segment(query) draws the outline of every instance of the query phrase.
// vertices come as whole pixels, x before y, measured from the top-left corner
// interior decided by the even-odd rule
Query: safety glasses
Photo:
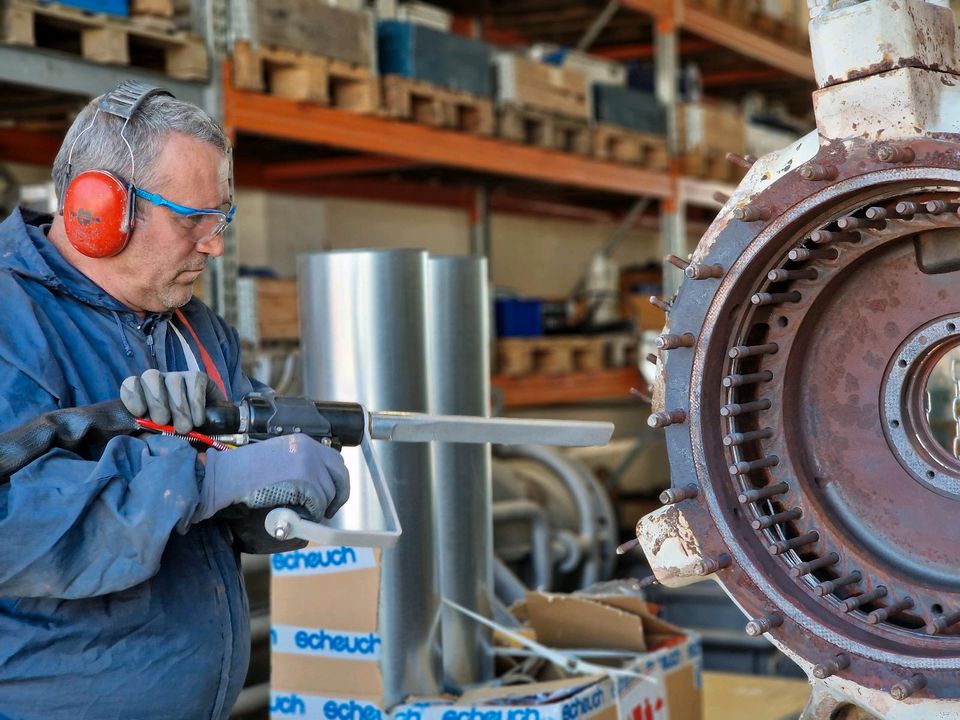
[[[192,208],[178,204],[168,200],[160,195],[146,191],[134,186],[134,192],[136,196],[158,206],[167,208],[177,215],[183,229],[198,243],[207,241],[223,233],[234,217],[236,207],[231,204],[228,210]]]

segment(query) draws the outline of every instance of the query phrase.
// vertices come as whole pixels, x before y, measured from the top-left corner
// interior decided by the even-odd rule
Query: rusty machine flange
[[[789,148],[757,160],[688,260],[673,258],[686,278],[668,305],[668,324],[659,340],[652,426],[664,429],[668,445],[673,487],[662,495],[664,507],[640,520],[636,533],[659,583],[681,585],[712,576],[747,615],[746,633],[766,636],[801,665],[815,686],[805,718],[960,718],[960,460],[936,442],[924,421],[924,384],[937,360],[960,343],[960,93],[954,17],[945,4],[910,0],[871,0],[861,3],[812,1],[811,40],[819,88],[813,97],[819,130]]]

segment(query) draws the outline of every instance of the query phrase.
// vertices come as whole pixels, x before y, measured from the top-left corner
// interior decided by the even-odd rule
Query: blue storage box
[[[618,86],[593,84],[594,119],[599,122],[653,134],[666,135],[666,114],[665,109],[653,94]]]
[[[495,316],[496,328],[498,337],[537,337],[543,335],[542,301],[537,299],[500,298],[495,301]]]
[[[393,20],[379,21],[377,31],[379,73],[383,75],[393,74],[430,83],[449,90],[468,93],[476,97],[493,98],[492,52],[490,46],[478,40],[444,32],[415,23]]]
[[[127,0],[57,0],[57,4],[79,8],[88,11],[126,17],[129,15],[129,8]]]

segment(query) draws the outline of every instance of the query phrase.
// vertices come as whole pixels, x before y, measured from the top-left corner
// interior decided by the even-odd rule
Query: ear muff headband
[[[148,85],[138,81],[124,81],[102,97],[90,121],[76,137],[70,147],[67,162],[67,184],[60,203],[60,213],[64,219],[65,232],[72,246],[79,252],[89,257],[109,257],[122,251],[128,242],[135,223],[135,196],[133,192],[136,175],[136,163],[132,149],[125,135],[127,124],[147,99],[155,95],[175,96],[168,90]],[[77,142],[93,125],[101,111],[125,119],[119,134],[130,155],[131,173],[129,183],[109,171],[93,170],[82,172],[72,179],[72,155]]]

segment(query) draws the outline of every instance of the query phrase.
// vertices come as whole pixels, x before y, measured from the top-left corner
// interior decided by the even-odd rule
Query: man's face
[[[164,312],[183,306],[191,299],[193,284],[211,258],[223,254],[223,239],[219,236],[198,240],[198,233],[189,221],[169,209],[138,198],[136,225],[127,247],[113,259],[112,275],[117,288],[114,294],[134,311]],[[222,208],[229,202],[229,165],[227,159],[209,144],[181,134],[171,134],[166,140],[155,165],[154,180],[142,189],[161,195],[171,202],[194,208]]]

